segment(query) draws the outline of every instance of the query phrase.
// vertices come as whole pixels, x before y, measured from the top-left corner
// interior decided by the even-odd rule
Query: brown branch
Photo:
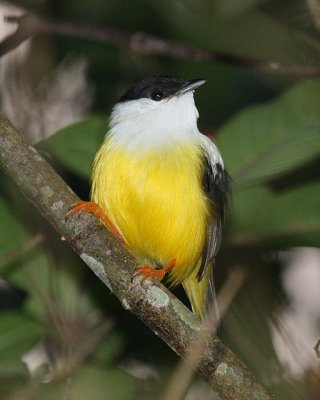
[[[198,62],[210,62],[222,63],[226,65],[244,68],[259,72],[278,74],[302,76],[320,76],[320,65],[285,64],[280,62],[272,61],[263,61],[248,57],[244,57],[211,50],[187,45],[180,42],[167,40],[142,32],[130,33],[114,28],[107,27],[103,28],[87,25],[79,24],[69,21],[57,21],[32,15],[25,15],[23,16],[9,16],[5,18],[9,22],[18,24],[17,30],[0,43],[0,57],[16,47],[24,41],[33,35],[41,33],[46,34],[54,34],[97,41],[127,48],[132,51],[141,55],[157,55],[184,60],[190,60]]]
[[[27,144],[25,140],[6,118],[0,114],[0,166],[16,183],[25,196],[51,224],[110,290],[118,297],[125,309],[129,310],[145,323],[181,357],[188,357],[187,351],[200,334],[204,344],[200,354],[193,354],[193,358],[189,360],[193,367],[222,399],[235,399],[242,400],[253,399],[266,400],[272,398],[236,356],[216,337],[203,327],[198,319],[171,293],[161,283],[148,280],[142,282],[139,276],[132,281],[133,272],[137,263],[94,218],[90,214],[72,215],[65,221],[66,214],[71,205],[79,199],[53,169],[33,147]]]

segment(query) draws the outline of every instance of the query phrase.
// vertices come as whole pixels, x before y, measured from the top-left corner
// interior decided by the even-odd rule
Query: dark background
[[[279,399],[319,399],[319,363],[314,348],[320,336],[319,282],[320,278],[320,165],[320,79],[308,73],[310,66],[320,69],[319,6],[315,1],[289,0],[197,0],[135,0],[86,0],[52,1],[29,0],[9,3],[44,17],[103,28],[113,27],[128,33],[143,32],[191,46],[208,49],[266,63],[266,71],[218,62],[200,62],[155,55],[143,55],[127,48],[84,38],[52,35],[39,35],[3,57],[0,62],[0,108],[55,167],[73,189],[84,199],[89,197],[91,162],[107,130],[109,114],[116,99],[132,84],[147,75],[174,74],[187,79],[202,77],[208,81],[196,94],[200,130],[217,142],[232,178],[233,195],[221,251],[216,261],[216,282],[223,313],[219,336]],[[161,399],[166,393],[179,360],[151,331],[130,315],[50,228],[4,175],[0,175],[0,391],[7,399]],[[216,399],[206,385],[194,376],[184,399]],[[2,39],[16,26],[0,21]],[[18,13],[0,1],[0,16]],[[270,66],[271,61],[280,63],[277,73]],[[182,291],[178,288],[174,292],[187,303]]]

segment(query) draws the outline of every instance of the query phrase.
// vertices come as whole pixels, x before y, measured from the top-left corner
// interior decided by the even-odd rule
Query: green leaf
[[[1,223],[0,242],[0,260],[9,252],[13,251],[20,245],[26,241],[30,236],[28,230],[20,220],[16,212],[12,207],[8,200],[0,197],[0,219]]]
[[[119,332],[114,332],[116,333],[111,333],[106,336],[104,340],[100,345],[94,355],[94,361],[104,365],[110,365],[113,360],[118,356],[123,349],[124,345],[124,340],[122,336]]]
[[[262,10],[257,1],[253,0],[237,1],[230,0],[214,2],[205,0],[189,1],[187,6],[181,8],[180,3],[167,0],[163,0],[158,7],[158,12],[162,14],[165,23],[172,36],[176,39],[212,49],[242,56],[269,61],[277,61],[285,63],[296,63],[306,65],[316,65],[319,60],[319,51],[311,36],[304,35],[295,28],[288,26]],[[312,23],[310,19],[306,18],[306,22]],[[191,25],[195,29],[190,29]]]
[[[94,323],[101,318],[101,312],[88,285],[88,270],[84,267],[84,263],[68,248],[62,243],[56,242],[51,237],[50,244],[53,252],[57,252],[60,258],[53,258],[52,253],[47,249],[48,243],[44,243],[26,254],[16,263],[7,267],[1,271],[3,277],[12,285],[24,291],[28,295],[24,302],[24,307],[27,312],[35,318],[42,321],[47,325],[50,320],[48,310],[55,310],[62,313],[70,320],[82,319]]]
[[[53,382],[44,387],[40,397],[43,400],[52,400],[68,398],[69,399],[86,400],[90,399],[95,400],[128,400],[132,398],[135,387],[136,381],[132,376],[118,369],[102,369],[90,366],[82,368],[72,376],[61,382]]]
[[[243,0],[239,2],[240,1],[234,0],[216,0],[213,5],[215,14],[220,16],[218,17],[223,18],[227,18],[234,17],[235,15],[244,13],[244,12],[253,7],[258,5],[264,1],[262,0]]]
[[[262,186],[242,190],[235,193],[233,205],[233,217],[229,227],[229,238],[233,244],[251,244],[266,241],[271,242],[277,246],[283,245],[282,238],[286,245],[316,245],[320,246],[320,215],[319,211],[320,197],[320,183],[307,185],[277,194]]]
[[[25,372],[25,367],[20,358],[39,341],[43,334],[43,330],[40,325],[39,325],[29,318],[19,313],[4,313],[0,315],[0,330],[1,334],[0,347],[0,375],[10,375]]]
[[[218,145],[223,155],[227,167],[235,185],[247,185],[260,183],[298,167],[316,158],[320,153],[320,80],[311,80],[294,87],[277,100],[264,105],[252,107],[238,114],[222,127],[219,133]]]
[[[86,120],[68,126],[60,130],[37,146],[41,150],[51,153],[61,164],[74,173],[86,179],[90,179],[92,164],[95,154],[103,139],[103,138],[107,131],[108,122],[105,116],[96,115]]]

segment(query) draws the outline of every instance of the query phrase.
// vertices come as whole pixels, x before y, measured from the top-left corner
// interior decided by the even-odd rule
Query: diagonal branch
[[[9,22],[18,24],[17,30],[12,34],[5,38],[0,44],[0,57],[16,47],[24,41],[34,35],[39,33],[48,34],[53,34],[99,41],[110,44],[126,48],[141,55],[157,55],[184,60],[192,60],[198,62],[221,63],[226,65],[244,68],[255,71],[260,72],[276,74],[300,76],[320,76],[320,65],[292,64],[287,64],[275,61],[263,61],[248,57],[244,57],[192,46],[179,42],[167,40],[142,32],[130,33],[114,28],[109,27],[101,28],[94,26],[79,24],[69,21],[58,21],[47,18],[27,14],[22,16],[9,16],[5,18]]]
[[[102,281],[119,299],[125,309],[129,310],[146,324],[181,357],[188,358],[193,367],[222,399],[233,400],[231,399],[245,400],[250,399],[267,400],[272,398],[236,356],[216,337],[203,327],[198,319],[171,293],[161,283],[148,280],[142,282],[138,277],[133,283],[132,276],[136,262],[90,214],[72,215],[65,221],[66,212],[78,198],[37,151],[27,143],[6,117],[0,114],[0,166],[16,183],[25,196],[51,224]],[[200,335],[203,342],[200,353],[187,352]]]

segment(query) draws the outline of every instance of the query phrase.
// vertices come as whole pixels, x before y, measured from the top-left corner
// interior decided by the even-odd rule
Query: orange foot
[[[160,281],[162,281],[165,276],[165,274],[173,268],[175,267],[176,263],[176,259],[172,259],[164,268],[160,269],[155,269],[150,266],[146,265],[142,265],[137,268],[136,271],[135,275],[139,275],[143,276],[144,279],[151,278],[155,278],[159,280]]]
[[[123,246],[126,245],[126,242],[117,229],[112,223],[110,220],[101,208],[100,206],[93,202],[81,201],[78,202],[74,204],[73,204],[69,210],[67,215],[72,214],[74,214],[84,212],[90,213],[100,219],[107,228],[113,235]]]

